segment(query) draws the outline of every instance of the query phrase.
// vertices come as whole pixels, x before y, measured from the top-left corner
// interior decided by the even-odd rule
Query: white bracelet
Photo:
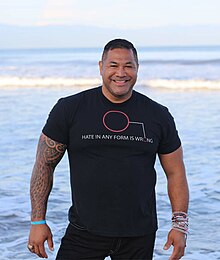
[[[172,229],[178,230],[179,231],[185,234],[188,234],[188,229],[189,225],[188,214],[184,212],[173,212],[172,217]]]

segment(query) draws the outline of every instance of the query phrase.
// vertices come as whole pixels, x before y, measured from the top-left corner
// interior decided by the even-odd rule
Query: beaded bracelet
[[[187,235],[188,233],[188,229],[189,223],[188,218],[188,214],[184,212],[173,212],[172,217],[172,229],[178,230],[179,231]]]
[[[31,221],[31,224],[34,225],[46,224],[46,220],[42,220],[38,221]]]

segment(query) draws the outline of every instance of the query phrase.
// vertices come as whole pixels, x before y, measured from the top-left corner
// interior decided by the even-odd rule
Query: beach
[[[0,115],[1,123],[0,156],[1,160],[0,169],[0,246],[1,250],[0,258],[5,260],[14,259],[38,259],[29,253],[27,245],[30,222],[29,184],[31,173],[35,158],[37,142],[43,126],[51,109],[58,99],[101,84],[97,63],[101,55],[101,49],[86,49],[64,50],[14,50],[0,51]],[[187,241],[186,254],[182,259],[191,260],[211,260],[220,259],[220,225],[219,221],[220,211],[220,167],[219,163],[220,153],[220,77],[219,73],[220,63],[220,48],[193,48],[174,48],[150,49],[146,48],[140,51],[140,66],[139,79],[135,89],[162,104],[168,107],[174,117],[182,142],[190,192],[190,204],[189,211],[190,227]],[[47,214],[47,221],[51,228],[54,236],[55,249],[53,253],[48,252],[50,260],[54,259],[60,242],[68,222],[67,215],[71,202],[69,179],[68,159],[66,154],[56,169],[54,186],[49,199]],[[171,253],[163,250],[167,234],[171,225],[171,210],[167,194],[165,176],[157,160],[156,166],[157,172],[157,206],[159,227],[155,245],[154,260],[166,260]]]

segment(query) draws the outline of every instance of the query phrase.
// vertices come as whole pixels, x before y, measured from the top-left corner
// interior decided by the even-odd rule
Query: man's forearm
[[[31,216],[32,221],[40,220],[45,219],[48,199],[53,183],[53,173],[56,166],[59,162],[65,153],[66,145],[61,144],[54,141],[43,134],[42,134],[39,140],[35,165],[34,166],[31,180],[30,191],[32,211]]]
[[[181,173],[183,174],[179,174],[173,175],[168,177],[168,192],[173,212],[179,211],[188,212],[189,194],[188,186],[185,174]]]
[[[52,188],[53,180],[53,168],[47,166],[41,165],[37,165],[40,163],[36,162],[33,171],[31,181],[30,191],[31,201],[31,205],[32,209],[31,216],[32,221],[38,220],[45,219],[46,214],[47,202],[50,192]]]

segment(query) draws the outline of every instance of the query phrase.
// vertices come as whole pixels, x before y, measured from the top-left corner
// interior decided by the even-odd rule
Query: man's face
[[[138,65],[136,61],[132,50],[116,48],[107,52],[102,61],[99,62],[100,73],[102,77],[103,83],[102,90],[104,95],[111,101],[117,103],[123,102],[130,98],[132,94],[132,90],[135,83],[137,79]]]

